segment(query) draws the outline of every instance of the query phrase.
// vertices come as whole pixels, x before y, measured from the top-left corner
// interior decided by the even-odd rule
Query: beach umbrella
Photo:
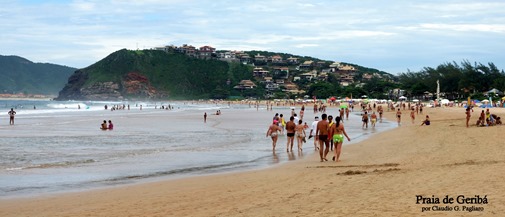
[[[483,100],[480,102],[487,103],[490,101],[486,99],[484,100]]]
[[[335,97],[331,97],[330,99],[331,101],[335,101],[337,99]]]
[[[408,98],[404,96],[400,96],[399,99],[402,100],[406,100]]]

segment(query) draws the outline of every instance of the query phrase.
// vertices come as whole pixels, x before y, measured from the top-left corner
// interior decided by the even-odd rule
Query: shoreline
[[[415,125],[411,124],[407,114],[403,115],[402,126],[373,135],[364,141],[351,145],[343,145],[342,162],[319,162],[317,153],[309,154],[303,159],[264,169],[226,174],[209,175],[112,188],[26,199],[0,200],[0,216],[63,216],[67,215],[120,216],[131,215],[140,216],[275,216],[294,215],[299,216],[342,215],[346,214],[387,216],[396,215],[405,215],[414,216],[433,213],[421,213],[422,205],[416,204],[415,199],[417,195],[441,197],[448,195],[456,197],[460,194],[470,197],[487,195],[490,204],[476,205],[485,208],[480,215],[490,215],[505,211],[504,174],[496,171],[503,171],[504,161],[502,160],[499,134],[504,126],[464,128],[464,114],[461,108],[431,108],[424,111],[431,116],[432,125],[420,127],[420,121]],[[394,120],[394,112],[385,112],[385,117]],[[505,111],[496,108],[497,113],[503,116]],[[475,121],[476,111],[472,116],[471,123]],[[476,149],[476,144],[483,147]],[[465,130],[469,132],[461,134]]]

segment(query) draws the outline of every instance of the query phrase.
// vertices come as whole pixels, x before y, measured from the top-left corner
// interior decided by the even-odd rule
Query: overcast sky
[[[435,67],[446,62],[467,60],[471,62],[494,63],[501,69],[505,68],[505,1],[437,0],[428,1],[328,0],[303,1],[295,0],[228,0],[110,0],[45,1],[41,0],[0,0],[0,55],[18,55],[35,62],[47,62],[81,68],[91,65],[115,51],[123,48],[132,49],[147,49],[158,46],[190,44],[197,47],[209,45],[220,50],[263,50],[315,57],[326,60],[355,63],[367,67],[374,68],[395,74],[409,70],[418,71],[425,67]]]

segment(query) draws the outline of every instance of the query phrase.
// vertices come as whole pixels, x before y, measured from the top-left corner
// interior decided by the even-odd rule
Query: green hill
[[[67,100],[72,99],[79,100],[124,99],[143,98],[164,99],[214,98],[219,95],[229,96],[233,84],[238,84],[240,80],[252,78],[251,67],[238,63],[229,63],[217,60],[205,60],[190,57],[180,53],[151,50],[142,50],[134,51],[123,49],[113,53],[96,63],[86,68],[76,71],[69,79],[68,83],[59,94],[57,100]]]
[[[33,94],[56,95],[66,83],[68,78],[76,69],[70,67],[46,63],[34,63],[21,57],[15,56],[4,56],[0,55],[0,93],[18,93]]]

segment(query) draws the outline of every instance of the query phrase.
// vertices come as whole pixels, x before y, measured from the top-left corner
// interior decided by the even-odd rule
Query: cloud
[[[501,42],[505,31],[505,1],[454,1],[450,0],[432,1],[337,1],[321,0],[309,2],[300,0],[195,1],[191,0],[76,0],[71,2],[63,1],[7,1],[0,10],[0,49],[3,55],[11,54],[26,57],[34,61],[46,61],[78,67],[84,67],[97,61],[114,51],[122,48],[139,49],[166,45],[192,44],[196,46],[210,45],[219,49],[244,50],[265,50],[313,56],[317,58],[339,61],[348,61],[369,67],[376,66],[385,71],[417,65],[456,60],[463,57],[470,60],[480,58],[498,60],[497,65],[505,66],[505,62],[500,50],[505,50],[505,42]],[[483,57],[482,49],[489,51]]]

